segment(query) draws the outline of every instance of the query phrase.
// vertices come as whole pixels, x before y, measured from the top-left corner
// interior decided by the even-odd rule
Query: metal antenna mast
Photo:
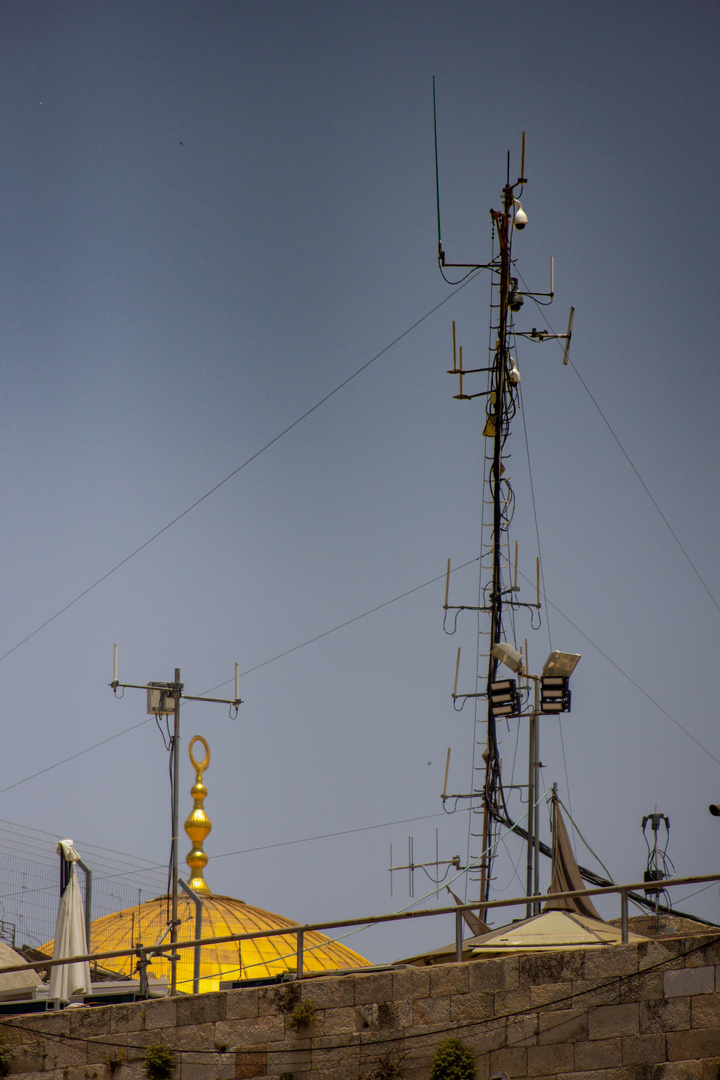
[[[489,264],[454,264],[446,262],[438,227],[439,266],[444,275],[445,268],[489,269],[493,275],[493,312],[498,311],[490,326],[496,336],[488,367],[464,369],[461,347],[458,354],[453,323],[453,373],[460,377],[458,400],[486,397],[486,421],[483,436],[491,442],[486,453],[486,482],[489,488],[491,509],[489,554],[491,563],[479,606],[448,604],[449,566],[444,609],[448,611],[475,610],[489,615],[490,624],[485,689],[467,694],[457,692],[460,658],[458,654],[453,701],[463,703],[469,698],[487,699],[487,744],[483,754],[484,774],[481,788],[473,782],[472,793],[451,798],[482,798],[482,846],[479,865],[481,902],[488,899],[492,874],[494,826],[509,819],[503,788],[496,725],[497,718],[528,716],[530,720],[529,742],[530,746],[527,831],[528,847],[528,896],[536,889],[537,878],[539,817],[533,804],[539,798],[537,720],[540,711],[567,711],[570,699],[566,680],[579,657],[568,653],[561,677],[563,693],[552,703],[542,704],[545,699],[545,681],[556,673],[549,657],[541,676],[528,676],[526,656],[505,641],[504,615],[506,610],[540,609],[539,566],[537,572],[537,597],[534,603],[522,603],[517,596],[517,546],[513,581],[506,578],[510,565],[508,534],[514,500],[509,481],[504,475],[503,453],[516,407],[520,376],[510,349],[514,335],[541,341],[551,338],[564,338],[568,345],[572,328],[572,315],[566,336],[537,331],[519,332],[514,329],[513,314],[521,309],[525,297],[554,299],[553,262],[549,293],[520,291],[513,273],[512,242],[514,231],[524,229],[528,219],[518,197],[525,183],[524,168],[525,137],[523,133],[520,177],[511,185],[509,157],[501,211],[490,210],[498,251]],[[488,390],[466,394],[462,379],[483,372],[488,376]],[[498,680],[498,666],[501,662],[527,681],[519,690],[514,679]],[[534,701],[530,703],[529,680],[535,683]],[[522,712],[520,699],[521,692],[528,711]],[[481,553],[481,576],[484,572],[484,549]]]
[[[177,986],[176,967],[179,956],[174,947],[178,939],[179,858],[178,854],[179,832],[179,788],[180,706],[181,699],[226,704],[231,707],[231,718],[236,718],[238,707],[243,702],[239,697],[239,664],[235,663],[235,699],[222,699],[184,694],[184,685],[180,680],[180,668],[175,669],[173,682],[150,682],[146,684],[127,684],[118,682],[118,645],[114,644],[113,680],[109,685],[117,696],[117,689],[135,688],[147,691],[147,711],[151,716],[174,716],[173,733],[171,740],[172,766],[172,834],[171,857],[171,915],[169,923],[170,941],[173,947],[169,957],[171,964],[171,995],[175,995]]]

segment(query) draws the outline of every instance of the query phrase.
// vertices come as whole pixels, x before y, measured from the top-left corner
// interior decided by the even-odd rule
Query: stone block
[[[720,1055],[720,1029],[710,1028],[706,1029],[695,1029],[688,1031],[667,1033],[666,1038],[668,1061],[673,1061],[699,1059]]]
[[[226,1020],[251,1018],[259,1016],[259,991],[255,987],[246,989],[227,991],[226,1004]]]
[[[602,980],[624,975],[634,974],[638,969],[638,957],[637,946],[631,945],[615,945],[610,947],[587,950],[585,961],[584,976],[585,980]]]
[[[588,982],[583,980],[573,981],[571,1006],[589,1009],[597,1006],[618,1004],[620,1000],[619,984],[617,980],[613,980],[607,983]]]
[[[264,1076],[267,1071],[267,1054],[263,1048],[249,1048],[238,1052],[235,1056],[235,1080],[251,1080],[255,1077]]]
[[[507,1039],[506,1020],[496,1020],[489,1021],[470,1031],[461,1028],[457,1034],[470,1045],[474,1053],[482,1055],[507,1047]],[[447,1032],[443,1032],[440,1038],[447,1037]]]
[[[137,1009],[137,1003],[119,1004],[113,1007],[109,1012],[109,1023],[108,1030],[112,1032],[121,1032],[133,1030],[142,1030],[145,1025],[145,1010]]]
[[[708,964],[720,964],[720,943],[717,937],[717,931],[710,931],[705,940],[701,935],[693,939],[695,944],[685,941],[681,941],[683,949],[685,967],[704,966]]]
[[[489,1056],[489,1073],[505,1071],[509,1077],[521,1077],[526,1074],[527,1062],[527,1050],[523,1047],[508,1047],[491,1052]]]
[[[430,997],[412,1001],[412,1026],[424,1026],[428,1024],[446,1023],[450,1021],[450,1004],[452,999],[448,997],[433,998]]]
[[[715,1080],[716,1063],[713,1061],[713,1071],[708,1073],[705,1068],[705,1062],[697,1061],[669,1062],[663,1066],[662,1080],[706,1080],[710,1080],[710,1075]]]
[[[690,1000],[690,1014],[691,1022],[683,1026],[692,1028],[720,1027],[720,994],[695,996]],[[682,1001],[687,999],[675,999]]]
[[[352,977],[331,977],[308,980],[302,983],[301,1000],[306,1001],[310,1000],[316,1008],[325,1009],[353,1006],[355,1002],[354,981]]]
[[[490,992],[483,993],[469,993],[453,995],[450,999],[450,1021],[482,1020],[493,1016],[494,1006],[494,995]]]
[[[538,1017],[538,1043],[542,1045],[558,1042],[575,1042],[588,1040],[588,1012],[583,1009],[566,1009],[552,1011],[548,1013],[540,1013]]]
[[[352,1032],[356,1032],[357,1028],[355,1006],[341,1008],[327,1008],[324,1013],[323,1034],[336,1034]]]
[[[109,1020],[107,1008],[87,1007],[66,1010],[71,1013],[70,1020],[69,1035],[74,1038],[86,1038],[96,1035],[106,1034],[109,1027]]]
[[[666,997],[683,996],[690,996],[709,993],[713,993],[715,989],[715,969],[713,965],[664,972],[664,992]]]
[[[251,1045],[283,1042],[285,1038],[285,1027],[284,1018],[280,1016],[260,1017],[244,1021],[240,1020],[228,1021],[215,1025],[211,1045],[217,1044],[244,1049]]]
[[[413,968],[393,973],[393,991],[392,996],[395,1001],[411,1000],[429,996],[430,992],[430,969]]]
[[[646,1064],[656,1064],[664,1062],[666,1057],[665,1034],[647,1034],[645,1035],[631,1036],[622,1038],[623,1065]]]
[[[566,1009],[573,1006],[572,995],[572,988],[575,983],[549,983],[529,986],[531,1008],[536,1009],[541,1007],[545,1009]]]
[[[639,1003],[621,1005],[601,1006],[590,1010],[588,1019],[589,1023],[589,1039],[601,1039],[620,1036],[630,1036],[639,1034]]]
[[[618,980],[619,994],[618,1003],[624,1004],[639,1000],[660,999],[664,997],[663,973],[659,971],[643,973],[637,977],[629,977]]]
[[[358,1075],[360,1059],[360,1046],[359,1039],[356,1043],[346,1036],[319,1037],[313,1044],[312,1055],[312,1071],[319,1070],[332,1070],[339,1076],[341,1071],[350,1072],[354,1070],[354,1076],[356,1080]]]
[[[519,986],[569,983],[572,980],[581,977],[583,968],[583,956],[581,950],[572,950],[567,952],[547,953],[536,955],[519,955],[518,960],[518,968]]]
[[[459,963],[435,965],[429,969],[429,992],[432,997],[467,993],[469,988],[469,982],[468,963]]]
[[[232,1055],[232,1060],[212,1063],[210,1067],[207,1062],[182,1061],[179,1069],[175,1072],[173,1080],[207,1080],[210,1074],[214,1080],[235,1080],[237,1073],[235,1055]]]
[[[136,1004],[130,1007],[138,1008],[143,1018],[144,1027],[149,1030],[175,1026],[177,1022],[177,999],[171,998],[166,998]]]
[[[227,995],[221,992],[196,995],[177,999],[176,1003],[177,1017],[176,1022],[178,1026],[214,1023],[225,1020]]]
[[[504,991],[496,991],[494,994],[494,1001],[493,1012],[495,1016],[500,1017],[510,1015],[514,1015],[520,1012],[529,1010],[531,997],[530,988]]]
[[[470,992],[492,990],[511,990],[519,988],[519,956],[505,958],[474,960],[468,966],[469,984],[468,988]]]
[[[575,1068],[579,1071],[590,1071],[600,1069],[610,1069],[622,1065],[622,1038],[613,1038],[579,1042],[575,1043]]]
[[[366,975],[358,975],[353,978],[355,995],[354,1004],[359,1004],[376,1002],[382,1000],[391,1000],[393,996],[393,975],[392,971],[370,973]]]
[[[278,1076],[282,1073],[291,1073],[306,1072],[310,1070],[312,1066],[311,1044],[309,1040],[306,1045],[289,1050],[268,1051],[267,1058],[267,1071],[269,1075]]]
[[[507,1018],[507,1032],[506,1039],[508,1047],[525,1047],[537,1044],[538,1019],[537,1015],[532,1015],[511,1019]]]
[[[653,999],[640,1002],[640,1034],[647,1034],[664,1033],[671,1030],[684,1030],[691,1026],[690,998],[684,997]],[[696,1026],[711,1026],[700,1024]]]
[[[527,1048],[527,1077],[542,1076],[554,1076],[561,1072],[572,1072],[574,1068],[574,1048],[572,1044],[559,1044],[547,1046],[536,1046]]]
[[[29,1037],[33,1038],[35,1033],[46,1032],[54,1036],[70,1033],[70,1019],[74,1010],[57,1013],[31,1014],[22,1017],[21,1023],[24,1033],[29,1033]],[[17,1033],[17,1029],[4,1025],[0,1025],[7,1043],[10,1042],[13,1035]]]
[[[638,958],[638,969],[641,971],[659,964],[670,962],[684,951],[684,943],[679,940],[653,940],[641,943],[637,946]]]
[[[148,1040],[163,1042],[169,1049],[186,1050],[203,1050],[214,1046],[215,1041],[216,1025],[210,1023],[194,1025],[185,1025],[181,1027],[162,1029],[161,1038]]]

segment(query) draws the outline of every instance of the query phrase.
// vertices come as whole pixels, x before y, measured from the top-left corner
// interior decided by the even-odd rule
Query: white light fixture
[[[517,650],[505,642],[499,642],[494,644],[491,650],[492,655],[511,670],[517,673],[522,671],[522,653]]]
[[[542,675],[559,676],[569,678],[581,658],[580,654],[574,654],[557,651],[552,651],[548,657],[543,668]]]

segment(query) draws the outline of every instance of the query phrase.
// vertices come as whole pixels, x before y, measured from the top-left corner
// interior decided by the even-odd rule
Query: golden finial
[[[210,763],[210,752],[208,744],[202,736],[196,735],[191,740],[189,746],[189,758],[196,771],[196,780],[191,790],[194,800],[194,807],[187,819],[184,827],[193,845],[192,850],[187,854],[186,860],[191,872],[190,887],[196,892],[202,894],[212,893],[203,876],[203,871],[208,859],[203,847],[203,842],[212,829],[212,823],[204,810],[204,801],[208,793],[201,776]],[[198,763],[193,754],[193,747],[196,742],[202,743],[206,756]]]

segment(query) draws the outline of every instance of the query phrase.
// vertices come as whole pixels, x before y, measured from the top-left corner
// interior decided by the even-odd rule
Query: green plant
[[[278,1080],[293,1080],[293,1074],[290,1072],[284,1072],[279,1074]]]
[[[449,1038],[442,1041],[438,1046],[433,1057],[433,1062],[430,1075],[431,1080],[473,1080],[475,1072],[475,1056],[466,1044],[457,1038]]]
[[[315,1006],[309,999],[305,1001],[297,1004],[288,1019],[288,1026],[296,1032],[304,1027],[308,1027],[312,1022],[316,1014]]]
[[[124,1052],[120,1050],[116,1053],[109,1053],[106,1057],[104,1063],[106,1068],[112,1076],[118,1071],[124,1062]]]
[[[162,1044],[155,1044],[147,1047],[144,1060],[144,1070],[149,1080],[170,1080],[175,1066],[175,1059],[171,1052]]]
[[[283,1014],[291,1014],[300,1001],[300,985],[296,982],[291,982],[284,986],[277,988],[274,992],[274,999],[276,1007]]]
[[[9,1053],[3,1039],[0,1037],[0,1076],[2,1077],[7,1076],[11,1069],[11,1061]]]

